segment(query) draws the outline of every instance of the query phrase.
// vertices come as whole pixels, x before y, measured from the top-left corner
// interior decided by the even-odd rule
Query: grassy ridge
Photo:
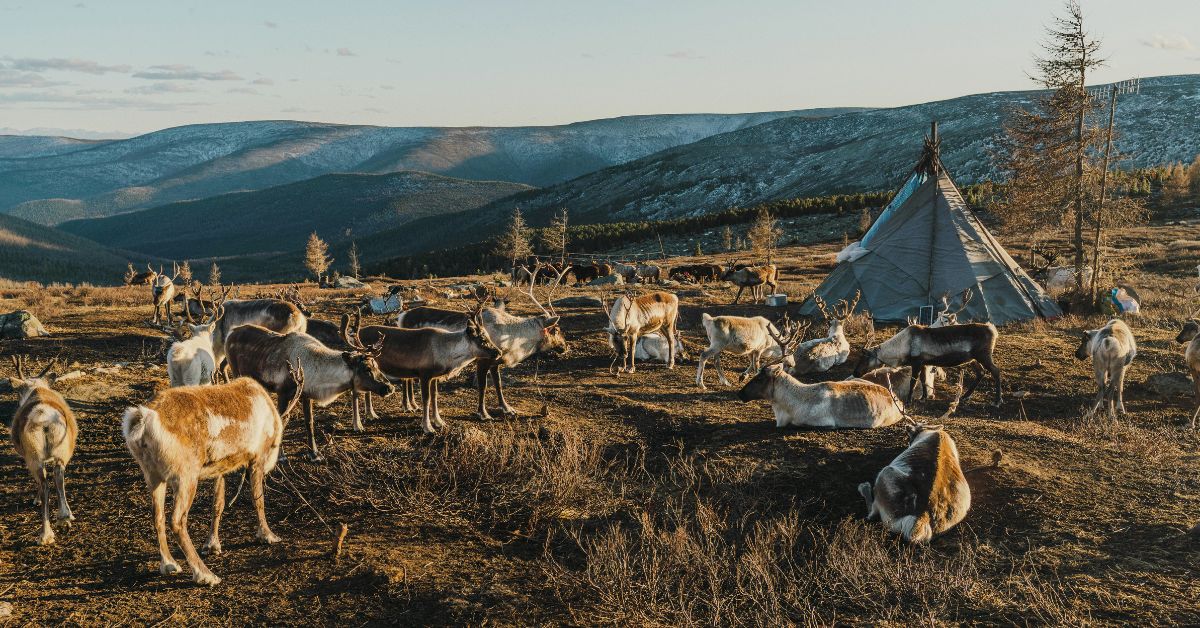
[[[87,239],[0,213],[0,279],[20,281],[59,282],[88,282],[102,284],[115,284],[121,281],[125,271],[127,260],[124,254]]]

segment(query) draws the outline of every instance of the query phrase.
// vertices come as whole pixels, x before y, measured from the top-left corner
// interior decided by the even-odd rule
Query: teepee
[[[937,306],[944,294],[956,295],[969,288],[975,294],[959,317],[960,321],[989,322],[1001,325],[1009,322],[1062,315],[1058,306],[1032,278],[1028,276],[973,213],[941,163],[939,155],[940,142],[935,121],[915,171],[861,240],[839,253],[839,264],[814,292],[828,303],[852,299],[856,292],[862,291],[857,310],[869,310],[876,321],[903,322],[909,317],[917,317],[924,306]],[[801,307],[801,315],[815,316],[820,312],[811,298]]]

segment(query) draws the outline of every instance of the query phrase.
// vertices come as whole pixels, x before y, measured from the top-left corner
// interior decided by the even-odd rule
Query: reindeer
[[[1195,399],[1196,408],[1192,416],[1190,424],[1191,429],[1195,430],[1197,426],[1197,418],[1200,414],[1200,320],[1194,318],[1195,312],[1192,317],[1188,318],[1177,337],[1176,342],[1182,344],[1186,343],[1185,354],[1185,361],[1192,377],[1195,390]]]
[[[213,354],[213,333],[216,327],[216,321],[221,315],[222,304],[229,294],[228,288],[218,297],[214,294],[210,301],[212,308],[209,314],[198,323],[193,321],[189,311],[186,324],[191,333],[190,339],[174,342],[167,352],[167,368],[171,386],[191,386],[212,384],[216,375],[216,360]]]
[[[222,314],[217,320],[213,335],[213,354],[218,364],[219,373],[226,356],[226,339],[233,330],[242,325],[255,325],[282,334],[307,331],[307,319],[297,306],[285,301],[269,298],[262,299],[225,301],[222,305]]]
[[[990,323],[970,323],[937,328],[918,325],[910,325],[875,348],[864,347],[863,354],[854,370],[855,377],[860,377],[872,370],[884,366],[910,366],[914,372],[920,372],[925,366],[952,367],[972,364],[977,376],[961,399],[965,403],[982,379],[984,368],[989,371],[995,384],[995,396],[994,405],[998,407],[1002,402],[1000,369],[993,362],[993,354],[998,335],[996,327]],[[921,378],[917,378],[912,380],[905,403],[911,404],[914,388]]]
[[[960,324],[959,316],[967,307],[973,296],[973,291],[968,288],[959,294],[959,308],[951,310],[949,292],[944,293],[941,298],[942,309],[939,311],[929,327],[933,328],[951,326]],[[946,376],[945,371],[939,367],[927,367],[923,368],[923,376],[921,380],[922,394],[925,399],[931,400],[935,399],[935,386],[937,380],[945,380]],[[900,380],[910,384],[911,369],[904,371]],[[911,325],[920,323],[918,318],[909,316],[906,321]],[[873,381],[869,373],[863,378]],[[900,390],[898,387],[892,390]]]
[[[612,269],[613,273],[621,276],[626,283],[634,283],[638,277],[638,268],[637,266],[620,262],[612,262]]]
[[[677,357],[684,360],[691,359],[681,341],[678,332],[674,338],[673,347],[669,347],[664,336],[658,332],[653,332],[639,337],[635,350],[636,358],[642,361],[653,361],[666,363],[672,350]],[[616,349],[612,345],[610,337],[610,347]]]
[[[738,380],[744,380],[759,369],[760,360],[771,359],[782,356],[775,355],[780,347],[771,339],[770,332],[778,333],[778,329],[765,317],[718,316],[714,317],[705,312],[702,316],[702,324],[709,341],[709,346],[701,353],[697,367],[696,384],[702,390],[706,389],[703,377],[706,361],[714,359],[720,383],[725,386],[731,385],[724,372],[721,357],[726,352],[739,356],[750,355],[750,363]],[[783,334],[790,334],[790,329]]]
[[[844,330],[845,322],[853,312],[862,295],[860,290],[848,304],[844,299],[834,305],[832,316],[827,310],[825,301],[818,295],[814,294],[813,298],[824,318],[828,323],[827,337],[810,340],[799,345],[793,357],[795,365],[788,371],[792,376],[797,377],[807,374],[827,371],[832,367],[843,364],[848,358],[851,349]]]
[[[405,380],[406,398],[412,399],[411,380],[420,381],[424,407],[422,426],[425,433],[433,434],[436,428],[446,427],[438,409],[437,396],[439,381],[452,377],[475,361],[490,365],[477,371],[477,379],[481,379],[491,365],[499,366],[503,358],[502,352],[488,335],[487,324],[482,317],[481,306],[477,306],[461,330],[451,331],[436,327],[425,327],[417,329],[404,329],[386,326],[369,326],[359,330],[359,342],[376,343],[382,349],[378,359],[381,370],[391,380]],[[549,320],[528,325],[539,324],[545,329]],[[479,388],[482,407],[483,390]],[[366,403],[371,403],[369,394]]]
[[[153,270],[148,262],[147,265],[147,272],[139,273],[135,272],[131,263],[125,276],[125,285],[129,286],[138,285],[151,285],[159,273]]]
[[[213,300],[204,298],[199,281],[194,281],[182,291],[177,293],[172,300],[178,305],[183,316],[190,323],[194,323],[194,319],[208,317],[214,309]]]
[[[1082,360],[1091,358],[1094,368],[1098,392],[1093,411],[1098,411],[1103,403],[1107,401],[1109,413],[1126,413],[1123,403],[1123,391],[1125,371],[1137,354],[1136,342],[1128,325],[1120,319],[1112,319],[1101,329],[1083,331],[1081,342],[1075,354],[1076,358]]]
[[[682,280],[686,277],[691,277],[695,282],[702,283],[719,280],[723,273],[723,269],[718,264],[695,264],[691,265],[684,265],[673,267],[668,274],[668,278]]]
[[[322,460],[317,446],[314,411],[314,403],[325,408],[346,392],[360,393],[370,392],[384,396],[394,393],[394,387],[380,370],[377,360],[383,350],[381,341],[368,348],[356,339],[346,341],[354,348],[350,351],[340,351],[329,348],[316,339],[303,332],[280,334],[256,325],[243,325],[230,332],[227,339],[228,362],[234,377],[248,376],[278,396],[279,411],[283,411],[284,405],[295,393],[293,387],[295,383],[289,374],[288,366],[293,363],[304,369],[307,382],[302,395],[304,413],[308,428],[310,452],[309,457],[314,462]],[[358,403],[354,405],[354,426],[361,429]]]
[[[604,308],[609,321],[607,329],[611,346],[615,349],[617,359],[621,362],[619,372],[635,373],[636,369],[636,347],[639,336],[661,330],[668,338],[676,337],[679,302],[678,297],[667,292],[653,292],[636,298],[628,293],[618,298],[610,308]],[[669,345],[667,368],[674,369],[675,354],[673,345]]]
[[[569,351],[568,343],[559,325],[560,320],[551,303],[554,289],[559,286],[567,271],[563,269],[556,272],[556,279],[547,292],[546,307],[539,303],[531,283],[526,294],[542,314],[528,317],[515,316],[495,307],[482,307],[486,301],[508,303],[508,295],[498,296],[485,290],[477,291],[476,296],[480,311],[480,318],[487,335],[502,353],[495,359],[476,359],[476,387],[478,394],[477,414],[483,420],[492,420],[485,403],[488,375],[495,387],[502,414],[507,417],[516,416],[516,411],[504,400],[501,367],[514,367],[533,355],[554,353],[562,355]],[[467,328],[471,319],[467,313],[430,307],[420,307],[401,313],[397,318],[396,327],[413,329],[426,328],[438,328],[450,331],[461,331]]]
[[[258,520],[257,540],[270,544],[281,540],[270,529],[265,515],[264,479],[280,457],[284,420],[300,399],[305,387],[303,369],[288,365],[292,396],[281,403],[282,413],[273,405],[269,394],[260,384],[248,378],[239,378],[228,384],[212,386],[171,388],[161,392],[146,404],[128,408],[122,418],[122,430],[128,449],[143,472],[151,498],[160,554],[160,573],[166,575],[180,572],[180,568],[172,556],[167,539],[165,504],[168,485],[175,493],[171,524],[196,583],[212,586],[222,581],[203,562],[192,543],[188,530],[188,515],[200,480],[214,479],[213,519],[210,537],[201,550],[212,554],[220,554],[219,526],[225,503],[225,475],[249,466],[253,498]]]
[[[13,355],[12,360],[17,378],[9,382],[19,395],[18,406],[11,425],[11,438],[17,454],[23,459],[32,478],[42,509],[42,532],[38,543],[42,545],[52,544],[57,540],[50,521],[51,475],[57,491],[59,509],[57,521],[69,527],[75,518],[68,504],[65,489],[65,470],[74,453],[78,428],[74,414],[61,394],[51,389],[58,377],[51,370],[55,363],[54,359],[35,376],[29,377],[26,372],[27,357]]]
[[[881,520],[892,532],[900,534],[907,543],[925,543],[956,525],[964,519],[971,506],[970,489],[960,465],[959,456],[954,440],[943,430],[943,426],[918,423],[908,427],[909,446],[877,475],[874,485],[867,481],[859,485],[859,492],[866,501],[869,520]]]
[[[635,270],[637,278],[643,283],[652,283],[656,284],[661,283],[661,267],[653,264],[638,264]]]
[[[1040,278],[1046,288],[1047,293],[1055,296],[1073,290],[1076,284],[1076,266],[1058,266],[1060,257],[1056,251],[1034,248],[1033,252],[1043,258],[1043,262],[1033,265],[1034,275]],[[1082,272],[1082,282],[1085,286],[1090,283],[1092,276],[1092,269],[1086,262]]]
[[[722,275],[722,279],[731,282],[739,288],[738,292],[732,304],[737,304],[743,292],[747,287],[751,288],[751,296],[757,302],[763,298],[763,285],[769,285],[773,291],[777,289],[777,268],[774,264],[758,266],[739,266],[736,260],[728,265]]]
[[[785,340],[768,328],[768,333],[778,346],[778,356],[766,362],[758,372],[738,393],[738,399],[744,402],[762,399],[770,402],[778,428],[789,426],[841,429],[863,429],[889,426],[903,419],[903,408],[887,388],[861,380],[836,381],[805,384],[784,371],[782,363],[795,349],[804,332],[804,326],[796,325]]]
[[[176,289],[174,281],[179,275],[179,268],[173,263],[174,276],[168,277],[162,273],[161,267],[151,283],[152,289],[152,301],[154,308],[153,324],[157,325],[161,323],[161,313],[165,308],[166,316],[166,323],[168,327],[173,326],[172,309],[172,304]]]
[[[913,384],[912,370],[909,366],[899,367],[882,366],[857,377],[851,375],[845,379],[859,379],[889,388],[897,398],[902,397]],[[933,399],[934,386],[938,380],[945,380],[945,373],[943,369],[935,367],[926,367],[925,371],[928,375],[929,379],[921,381],[921,393],[924,399]]]

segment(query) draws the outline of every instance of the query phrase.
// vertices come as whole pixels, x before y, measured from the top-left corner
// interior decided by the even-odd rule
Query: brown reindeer
[[[412,399],[412,380],[420,382],[424,409],[421,428],[427,433],[434,433],[436,428],[445,427],[437,405],[438,383],[453,376],[474,362],[497,363],[502,360],[502,352],[488,335],[486,323],[482,319],[481,309],[477,307],[463,328],[455,332],[435,327],[425,327],[417,329],[404,329],[387,326],[369,326],[359,329],[357,342],[378,343],[382,350],[378,357],[380,369],[391,381],[404,380],[406,399]],[[371,403],[369,394],[366,403]]]
[[[777,268],[773,264],[758,266],[739,266],[735,260],[728,265],[722,276],[722,280],[729,281],[739,288],[738,292],[732,304],[737,304],[745,288],[750,288],[752,297],[757,302],[763,298],[763,286],[770,286],[773,293],[777,288]]]
[[[139,273],[134,271],[132,264],[129,264],[129,269],[125,276],[125,283],[127,286],[144,285],[151,285],[158,274],[147,262],[147,272]]]
[[[235,328],[245,325],[255,325],[282,334],[307,331],[307,319],[296,305],[279,299],[265,298],[263,299],[225,301],[222,305],[222,315],[218,319],[213,335],[213,353],[218,365],[218,371],[223,370],[221,366],[226,356],[225,342],[228,336]]]
[[[292,388],[294,383],[288,372],[288,364],[297,364],[305,370],[306,383],[302,398],[308,430],[311,461],[320,461],[315,428],[314,404],[326,407],[346,392],[362,393],[371,392],[385,397],[395,390],[379,369],[377,359],[382,350],[381,342],[369,347],[354,341],[352,351],[338,351],[327,347],[304,332],[292,332],[284,335],[253,325],[245,325],[232,330],[227,339],[228,362],[234,376],[249,376],[277,396],[280,409],[295,394]],[[361,426],[361,418],[357,415],[358,407],[355,403],[355,426]]]
[[[636,349],[638,337],[652,332],[661,331],[666,338],[675,338],[678,315],[679,301],[676,295],[664,292],[652,292],[635,298],[628,293],[618,298],[610,308],[605,303],[605,311],[609,324],[606,330],[609,335],[610,344],[615,350],[617,359],[621,364],[619,372],[636,373]],[[667,369],[673,369],[675,357],[674,343],[668,343]]]
[[[58,377],[50,370],[54,365],[54,359],[37,375],[29,377],[25,370],[27,358],[23,356],[11,356],[17,378],[10,383],[19,395],[18,406],[11,425],[11,438],[17,453],[24,461],[33,481],[42,509],[42,533],[38,543],[46,545],[55,543],[55,534],[50,522],[49,507],[51,495],[51,475],[56,488],[59,507],[57,521],[68,526],[75,518],[68,504],[65,489],[65,470],[73,455],[77,434],[77,424],[73,413],[63,397],[51,388]]]
[[[180,568],[172,556],[167,539],[165,504],[168,485],[175,493],[171,524],[196,583],[212,586],[222,581],[203,562],[192,543],[188,530],[188,515],[200,480],[214,479],[213,516],[210,538],[203,548],[206,553],[220,554],[219,526],[225,503],[225,475],[249,466],[253,498],[258,520],[257,539],[268,544],[281,540],[270,529],[265,515],[264,479],[280,458],[284,419],[297,403],[305,387],[303,370],[289,365],[292,395],[281,404],[282,414],[275,406],[266,390],[250,378],[239,378],[226,385],[170,388],[161,392],[146,404],[128,408],[123,415],[122,431],[129,450],[142,471],[150,493],[160,555],[160,574],[179,573]]]
[[[512,367],[537,354],[563,354],[568,352],[568,344],[559,325],[559,316],[552,311],[553,290],[560,285],[566,269],[557,271],[556,278],[548,291],[545,307],[539,302],[531,284],[526,294],[542,314],[528,317],[515,316],[495,307],[482,307],[480,318],[488,336],[503,353],[498,359],[488,360],[481,358],[476,361],[476,386],[478,393],[477,413],[481,419],[492,419],[486,407],[485,398],[489,374],[496,391],[502,415],[515,417],[516,411],[504,400],[501,367]],[[471,317],[465,312],[429,307],[420,307],[401,313],[397,318],[397,327],[413,329],[431,327],[460,332],[468,326]],[[487,301],[507,303],[507,296],[499,297],[486,291],[478,291],[475,297],[481,305]],[[545,274],[553,271],[546,269]]]
[[[179,268],[173,262],[173,276],[169,277],[162,273],[161,267],[151,283],[152,291],[152,303],[154,307],[153,323],[157,325],[161,323],[161,314],[165,309],[166,317],[166,323],[168,327],[173,325],[172,304],[176,289],[174,282],[179,275]]]

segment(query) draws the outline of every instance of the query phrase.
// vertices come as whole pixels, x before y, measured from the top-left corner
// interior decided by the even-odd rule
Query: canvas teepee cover
[[[869,310],[877,321],[905,322],[906,318],[917,316],[922,306],[939,304],[942,294],[956,295],[967,289],[974,290],[974,297],[959,318],[963,321],[990,321],[997,325],[1038,317],[1052,317],[1062,315],[1056,303],[1016,263],[968,207],[938,158],[939,143],[935,124],[915,173],[875,222],[852,255],[835,268],[816,291],[827,303],[852,299],[856,291],[863,293],[857,310]],[[815,316],[820,313],[811,299],[800,308],[803,315]]]

